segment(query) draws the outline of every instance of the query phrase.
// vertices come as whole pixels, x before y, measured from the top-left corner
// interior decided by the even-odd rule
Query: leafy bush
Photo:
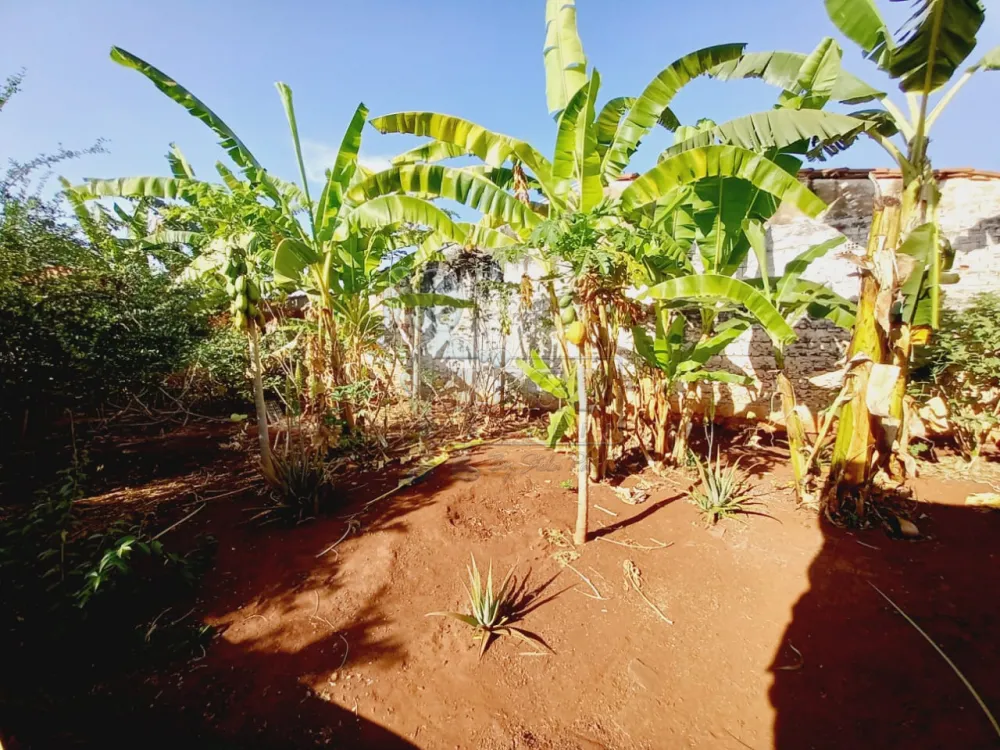
[[[35,420],[67,409],[93,408],[124,392],[135,392],[160,383],[166,375],[180,367],[197,339],[207,332],[205,312],[198,312],[196,290],[176,286],[167,275],[152,268],[143,254],[113,260],[77,237],[63,222],[57,207],[34,199],[9,199],[0,208],[0,323],[4,332],[0,345],[0,420],[21,422],[26,411]]]
[[[116,609],[109,600],[129,599],[135,595],[135,585],[146,586],[157,580],[162,584],[167,578],[188,584],[193,578],[186,558],[166,551],[160,543],[123,519],[100,531],[88,530],[81,522],[74,505],[83,495],[83,457],[61,473],[52,487],[39,492],[33,502],[23,509],[13,509],[0,523],[0,565],[4,572],[0,585],[8,628],[33,630],[60,622],[63,626],[79,618],[71,610],[93,610],[95,599],[107,602],[109,611]]]
[[[232,405],[252,403],[251,382],[248,377],[249,359],[246,336],[229,325],[214,325],[206,338],[196,341],[190,353],[183,389],[185,400],[194,405],[213,403],[217,405]]]
[[[108,528],[95,530],[91,518],[77,511],[77,501],[83,494],[82,459],[60,474],[57,482],[21,509],[0,508],[0,641],[4,648],[5,719],[35,731],[51,716],[67,715],[96,694],[94,686],[136,666],[189,656],[212,637],[212,628],[183,613],[187,607],[177,606],[192,599],[194,582],[209,560],[210,538],[183,557],[168,551],[138,525],[123,518]],[[43,746],[63,746],[65,742],[52,742]]]
[[[916,388],[925,395],[940,396],[948,406],[948,418],[961,451],[968,460],[976,459],[991,431],[1000,425],[1000,293],[977,294],[963,310],[943,310],[941,328],[934,335],[923,356],[923,363],[914,376]]]

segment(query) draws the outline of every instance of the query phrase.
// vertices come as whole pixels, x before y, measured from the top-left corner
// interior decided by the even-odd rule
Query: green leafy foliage
[[[801,79],[801,71],[807,60],[807,55],[801,53],[784,51],[749,52],[734,60],[722,64],[710,71],[710,75],[720,80],[759,79],[769,84],[793,93]],[[830,95],[831,100],[847,104],[858,104],[882,97],[884,93],[874,88],[845,70],[841,69]]]
[[[621,199],[624,209],[630,211],[666,197],[673,191],[710,177],[737,177],[774,196],[795,206],[808,216],[817,217],[826,207],[822,201],[779,165],[763,156],[739,147],[718,145],[695,148],[669,157],[631,183],[622,194]]]
[[[653,337],[643,326],[633,326],[632,331],[636,354],[648,366],[663,373],[668,383],[710,382],[727,382],[747,385],[751,382],[748,376],[729,372],[707,370],[705,366],[711,358],[720,353],[750,326],[747,322],[734,318],[718,326],[716,334],[703,340],[688,341],[685,336],[687,321],[683,314],[674,314],[667,329],[658,323]]]
[[[531,351],[531,363],[520,359],[516,360],[516,366],[534,383],[543,391],[562,401],[570,400],[572,390],[568,380],[564,380],[554,373],[549,366],[536,351]]]
[[[253,400],[247,375],[250,365],[245,336],[228,325],[215,326],[208,335],[194,344],[185,370],[176,377],[183,378],[183,382],[176,383],[176,390],[183,392],[185,402],[195,406],[210,406],[214,409],[244,407]]]
[[[914,390],[925,396],[940,396],[948,406],[948,417],[963,455],[969,460],[977,458],[990,432],[1000,426],[1000,293],[977,294],[962,310],[943,310],[940,330],[936,332],[926,350],[920,354],[921,366],[914,372]]]
[[[193,116],[201,120],[220,137],[220,145],[225,149],[236,164],[245,169],[259,168],[260,164],[246,146],[221,118],[192,93],[168,75],[141,59],[121,48],[113,47],[110,52],[112,60],[126,67],[134,69],[141,73],[155,85],[159,90],[182,106]]]
[[[549,423],[546,440],[548,448],[553,448],[557,445],[564,435],[571,434],[577,423],[577,413],[575,404],[566,404],[549,415]]]
[[[826,144],[839,144],[856,138],[858,134],[869,129],[877,129],[879,123],[841,114],[810,109],[800,110],[783,108],[770,110],[740,117],[709,129],[703,130],[666,150],[663,156],[669,156],[694,148],[724,143],[755,151],[786,148],[801,145],[808,147],[815,153],[820,154]]]
[[[619,125],[605,156],[604,169],[609,179],[619,176],[638,147],[640,141],[658,121],[680,89],[696,77],[707,73],[723,63],[739,58],[746,46],[742,44],[730,44],[706,48],[687,54],[674,62],[658,74],[635,101],[623,121]]]
[[[112,397],[160,383],[165,376],[179,369],[198,339],[207,332],[205,312],[197,310],[198,293],[193,288],[175,287],[167,274],[152,269],[144,254],[112,255],[76,236],[54,205],[31,201],[9,200],[0,207],[0,317],[4,322],[4,334],[0,343],[0,419],[21,420],[26,408],[35,419],[61,412],[65,408],[92,408]]]
[[[668,300],[698,300],[705,303],[722,302],[744,307],[762,326],[770,337],[777,343],[790,342],[796,338],[796,334],[772,303],[761,293],[745,282],[731,277],[714,274],[700,274],[680,277],[663,282],[649,289],[646,294],[653,299]]]
[[[536,351],[531,351],[531,363],[519,359],[514,363],[531,381],[543,391],[564,403],[555,411],[550,414],[546,440],[548,447],[553,448],[557,445],[564,435],[571,432],[577,423],[576,405],[577,401],[576,374],[574,369],[564,377],[558,376]]]
[[[546,0],[546,33],[543,53],[546,75],[546,90],[549,113],[557,116],[574,95],[585,84],[587,60],[577,28],[575,0]]]
[[[947,83],[976,46],[976,35],[985,20],[985,10],[981,0],[914,0],[912,16],[904,27],[889,58],[888,70],[892,77],[900,79],[900,88],[907,92],[931,92]]]

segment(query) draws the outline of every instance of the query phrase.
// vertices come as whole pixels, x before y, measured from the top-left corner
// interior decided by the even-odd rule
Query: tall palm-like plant
[[[753,53],[719,66],[710,73],[718,78],[757,77],[784,89],[776,109],[693,131],[664,155],[717,142],[752,148],[801,151],[802,136],[792,124],[819,113],[808,113],[832,98],[849,104],[877,100],[882,106],[851,113],[859,127],[838,137],[815,137],[804,152],[813,157],[840,151],[864,133],[882,146],[896,162],[903,175],[902,197],[877,196],[866,259],[862,260],[862,286],[859,308],[850,350],[852,399],[842,408],[828,488],[839,490],[831,499],[834,507],[845,493],[855,496],[874,474],[873,458],[900,476],[907,457],[903,408],[909,359],[914,342],[924,340],[937,321],[943,268],[936,221],[937,190],[927,155],[927,137],[932,125],[958,90],[978,71],[998,68],[1000,47],[969,68],[930,110],[931,96],[951,79],[975,45],[975,37],[985,13],[979,0],[917,0],[914,14],[894,40],[872,0],[826,0],[827,11],[837,27],[889,76],[900,80],[910,117],[885,94],[840,73],[841,50],[835,41],[826,38],[792,75],[796,60],[790,53]],[[874,371],[882,383],[886,376],[896,378],[891,400],[872,411],[867,385]],[[901,292],[905,298],[902,314],[892,318],[892,303]],[[897,250],[906,256],[900,265],[894,262]]]
[[[383,133],[403,133],[429,137],[432,141],[401,156],[393,167],[355,185],[348,195],[357,200],[407,193],[451,199],[480,210],[492,226],[507,224],[528,244],[544,222],[575,224],[567,218],[577,214],[592,216],[594,226],[610,223],[628,224],[652,215],[704,180],[735,178],[778,202],[787,201],[814,217],[826,206],[776,162],[747,148],[710,142],[668,156],[625,189],[610,216],[600,217],[606,189],[621,176],[644,136],[658,124],[675,130],[679,124],[669,107],[681,87],[700,75],[717,74],[724,65],[738,65],[744,56],[744,45],[734,44],[706,48],[681,57],[661,71],[638,97],[618,97],[597,108],[600,77],[596,69],[589,72],[577,29],[575,5],[571,0],[546,1],[546,86],[549,111],[556,119],[556,144],[551,160],[524,140],[494,132],[462,118],[431,112],[402,112],[375,118],[371,123]],[[729,277],[715,279],[699,275],[674,286],[654,288],[649,295],[703,300],[708,305],[723,299],[743,306],[781,339],[794,335],[771,304],[754,289]],[[864,120],[844,115],[797,111],[784,118],[782,132],[794,130],[800,140],[828,142],[848,138],[867,127]],[[539,257],[545,265],[552,315],[568,375],[569,355],[554,280],[569,264],[543,247]],[[584,347],[610,341],[608,309],[600,304],[590,314],[584,309],[585,334],[578,339]],[[878,93],[838,70],[833,78],[843,100],[861,100]],[[457,156],[477,156],[485,165],[477,171],[436,163]],[[598,363],[604,382],[613,382],[613,361]],[[760,75],[752,65],[744,71],[729,69],[729,78]],[[793,59],[795,75],[809,61],[805,55]],[[530,201],[529,186],[541,196],[539,203]],[[559,233],[548,232],[550,250]],[[513,175],[513,191],[505,188],[508,175]],[[581,486],[581,506],[585,503],[586,486]]]
[[[368,110],[359,105],[344,137],[334,167],[327,172],[327,180],[318,200],[312,200],[301,148],[291,89],[284,83],[276,84],[288,121],[302,186],[287,183],[268,172],[231,128],[215,112],[173,78],[125,50],[116,47],[110,52],[113,61],[144,74],[155,86],[215,132],[239,174],[220,164],[216,166],[229,190],[249,190],[260,203],[265,226],[254,230],[266,235],[275,245],[273,256],[274,276],[281,281],[298,282],[309,280],[316,320],[315,375],[331,390],[345,383],[342,346],[335,315],[335,300],[343,290],[337,272],[342,269],[342,250],[350,257],[366,232],[406,224],[423,227],[454,241],[465,241],[469,232],[455,223],[442,211],[421,198],[407,195],[385,196],[373,201],[345,201],[345,194],[356,180],[368,175],[358,164],[361,134]],[[89,197],[111,196],[133,198],[187,199],[196,206],[199,197],[213,194],[220,186],[198,181],[181,154],[171,152],[172,177],[144,177],[89,181],[81,190]],[[354,425],[353,409],[347,400],[340,402],[341,415],[349,429]],[[262,449],[266,435],[262,429]]]
[[[760,276],[746,281],[762,292],[778,311],[789,326],[793,327],[806,316],[829,321],[845,329],[851,329],[855,320],[855,305],[835,293],[824,285],[801,278],[811,264],[845,242],[847,238],[840,236],[808,248],[788,263],[779,279],[771,279],[764,258],[764,237],[759,228],[748,231],[759,261]],[[817,452],[809,447],[800,406],[797,401],[794,388],[786,370],[786,343],[772,340],[777,372],[776,383],[789,446],[790,458],[796,493],[800,502],[812,504],[813,496],[810,485],[811,464]]]
[[[938,222],[939,193],[928,152],[929,134],[954,95],[979,71],[1000,69],[1000,47],[994,48],[952,81],[976,46],[976,36],[985,19],[985,8],[979,0],[915,0],[912,16],[896,36],[892,35],[873,0],[825,0],[829,17],[843,34],[860,46],[866,57],[898,83],[906,99],[908,115],[887,96],[879,99],[885,109],[876,115],[900,134],[901,146],[879,132],[868,133],[890,154],[902,173],[901,196],[877,196],[862,275],[858,314],[848,356],[858,361],[850,378],[854,396],[842,409],[832,461],[828,497],[833,512],[849,496],[863,512],[863,488],[881,468],[902,479],[907,458],[904,400],[913,345],[926,340],[939,321],[943,260]],[[868,385],[878,370],[896,380],[887,403],[874,404]],[[905,299],[899,313],[893,312],[893,304],[900,295]]]
[[[84,201],[107,196],[135,198],[137,203],[129,233],[136,250],[144,252],[153,247],[186,247],[188,252],[173,251],[188,262],[178,277],[185,281],[197,281],[228,298],[232,324],[247,336],[255,405],[259,415],[265,413],[260,343],[261,312],[258,306],[269,285],[269,269],[273,258],[272,225],[280,216],[259,201],[255,192],[249,185],[234,178],[221,164],[217,165],[228,184],[222,185],[197,181],[193,170],[179,149],[173,145],[168,156],[173,178],[125,178],[113,180],[91,180],[84,185],[67,189],[67,195],[79,215],[87,212]],[[276,480],[265,418],[257,421],[262,474],[272,483]],[[163,225],[151,228],[144,209],[151,201],[158,202],[156,218]],[[160,199],[173,196],[178,201],[168,206]],[[126,213],[116,204],[112,207],[120,218]],[[97,203],[97,215],[103,215],[103,208]]]
[[[713,68],[708,74],[720,78],[760,77],[782,88],[776,109],[745,116],[720,125],[708,120],[677,128],[675,144],[660,156],[663,161],[695,149],[723,143],[760,152],[795,177],[805,157],[820,157],[825,151],[839,148],[879,123],[857,116],[846,116],[817,111],[831,100],[854,104],[877,97],[880,93],[841,71],[839,47],[832,39],[824,39],[809,56],[786,52],[750,53]],[[779,208],[779,201],[751,183],[738,177],[724,175],[700,181],[685,191],[675,191],[670,201],[660,201],[653,216],[653,226],[669,237],[676,253],[689,254],[697,247],[705,277],[698,283],[730,289],[742,289],[731,282],[752,250],[764,274],[769,266],[763,226]],[[788,327],[768,329],[779,365],[779,388],[785,413],[794,414],[795,392],[783,371],[784,347],[793,337]],[[686,457],[686,429],[690,421],[690,404],[682,390],[680,424],[671,454],[675,462]],[[719,310],[718,305],[701,305],[701,341],[710,342]],[[662,416],[670,401],[659,391],[647,410]],[[767,283],[756,287],[774,307],[779,307]],[[796,443],[795,421],[789,427],[790,442]],[[663,317],[665,300],[659,300],[658,319]],[[664,288],[674,295],[677,283]],[[697,379],[688,374],[689,389]],[[793,463],[800,451],[792,449]]]

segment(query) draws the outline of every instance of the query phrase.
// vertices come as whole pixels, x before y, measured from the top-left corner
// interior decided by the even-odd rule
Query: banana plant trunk
[[[507,333],[502,333],[500,345],[499,391],[499,407],[501,419],[505,416],[506,394],[507,340]]]
[[[899,481],[905,480],[908,473],[906,464],[909,453],[909,416],[906,400],[906,395],[909,379],[912,348],[912,331],[909,325],[903,323],[893,332],[891,352],[893,364],[899,367],[899,375],[894,387],[890,409],[890,417],[898,424],[896,438],[896,448],[889,459],[888,466],[889,473],[892,478]]]
[[[267,413],[263,387],[262,368],[258,327],[256,321],[252,318],[247,322],[248,334],[248,344],[250,352],[254,396],[260,453],[261,471],[265,479],[270,483],[274,483],[277,479],[270,447]]]
[[[780,395],[783,419],[785,423],[796,494],[799,503],[803,503],[808,499],[806,486],[808,468],[805,454],[807,443],[804,428],[796,408],[797,403],[793,385],[784,371],[782,366],[777,375],[777,388]]]
[[[691,403],[693,395],[693,386],[687,384],[679,397],[680,405],[680,416],[670,456],[672,465],[677,467],[684,466],[687,459],[688,441],[693,422],[693,407]]]
[[[808,470],[806,454],[807,450],[807,441],[803,424],[797,410],[797,401],[793,384],[786,374],[784,351],[778,347],[775,352],[777,371],[776,386],[780,397],[783,420],[785,424],[796,496],[799,503],[807,502],[807,480]]]
[[[861,286],[854,332],[847,354],[848,362],[855,362],[847,377],[852,379],[852,398],[842,407],[831,461],[830,490],[827,501],[833,513],[839,511],[843,498],[854,498],[857,513],[861,515],[864,510],[863,490],[873,475],[872,460],[881,436],[877,420],[871,416],[867,403],[867,386],[874,364],[885,363],[888,352],[888,342],[877,318],[877,306],[880,288],[876,275],[870,270],[862,270]],[[901,226],[901,207],[898,199],[879,195],[876,199],[865,258],[870,264],[883,249],[896,250]]]
[[[932,266],[930,278],[932,300],[931,329],[916,329],[903,321],[893,332],[891,343],[892,363],[899,367],[899,375],[895,384],[890,405],[890,417],[898,423],[895,449],[888,463],[889,476],[897,481],[904,481],[908,475],[907,463],[913,464],[909,456],[909,413],[906,400],[913,347],[915,343],[928,343],[930,330],[937,326],[940,301],[939,292],[941,269],[940,249],[935,234],[935,244],[932,250]],[[917,187],[904,188],[901,224],[908,231],[927,222],[929,212],[933,223],[937,223],[937,208],[940,194],[936,183],[925,184],[921,182]],[[920,342],[915,340],[923,336]]]
[[[344,360],[337,325],[331,310],[328,307],[322,310],[323,323],[326,329],[330,347],[330,366],[333,383],[337,386],[345,386],[347,381],[344,365]],[[341,399],[339,407],[348,432],[353,432],[357,426],[352,403],[347,399]]]

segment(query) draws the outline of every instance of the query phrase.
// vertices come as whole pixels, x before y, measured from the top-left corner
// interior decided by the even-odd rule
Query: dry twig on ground
[[[623,564],[623,569],[626,591],[630,588],[636,591],[653,611],[665,622],[672,625],[674,624],[662,611],[642,590],[641,572],[637,566],[630,560],[626,559]]]

